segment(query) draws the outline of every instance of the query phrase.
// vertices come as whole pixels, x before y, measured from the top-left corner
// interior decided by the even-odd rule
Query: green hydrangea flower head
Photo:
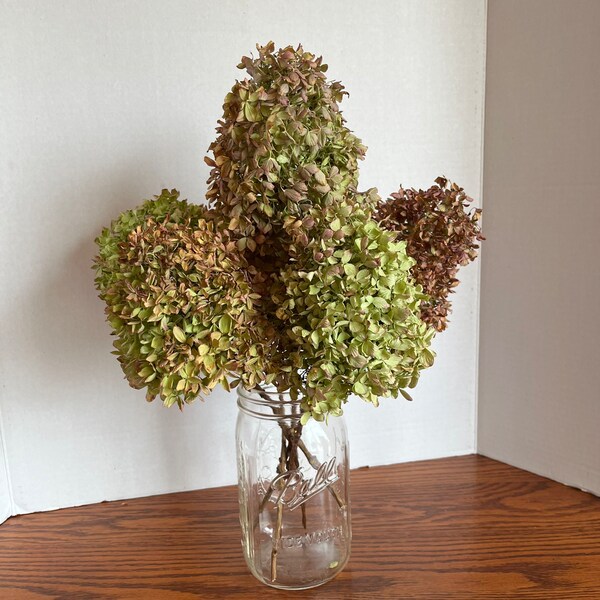
[[[406,243],[394,241],[394,234],[383,229],[371,217],[370,207],[378,200],[375,191],[371,190],[366,198],[360,194],[351,196],[350,201],[331,206],[322,222],[326,224],[311,240],[302,256],[281,271],[281,280],[285,288],[285,297],[276,314],[287,324],[286,333],[292,342],[292,357],[297,370],[293,372],[291,387],[303,400],[305,419],[311,415],[320,421],[326,414],[341,414],[342,405],[352,393],[377,406],[379,397],[396,397],[399,393],[409,398],[404,388],[416,386],[421,370],[431,365],[435,356],[428,348],[435,332],[420,320],[419,305],[425,297],[420,286],[413,284],[410,271],[415,262],[406,253]]]
[[[178,200],[178,192],[163,190],[161,195],[122,215],[96,239],[100,250],[96,262],[96,286],[106,304],[106,314],[117,338],[113,345],[129,384],[136,389],[147,387],[147,400],[159,396],[167,406],[192,402],[198,395],[206,395],[219,383],[228,389],[231,376],[249,386],[274,379],[265,375],[274,329],[253,310],[256,297],[247,281],[251,271],[226,231],[221,231],[213,215],[204,207]]]
[[[222,118],[217,129],[218,137],[210,147],[214,157],[204,159],[212,167],[207,197],[212,206],[229,221],[229,228],[235,231],[250,251],[270,257],[268,263],[276,268],[287,261],[292,236],[296,241],[308,241],[310,232],[303,222],[304,214],[314,207],[320,207],[342,198],[347,190],[358,183],[358,161],[364,157],[366,149],[346,125],[338,105],[346,93],[341,83],[328,81],[325,74],[327,67],[321,59],[299,47],[295,49],[290,46],[275,52],[274,43],[258,48],[258,58],[243,57],[239,67],[246,70],[250,77],[236,82],[224,101]]]

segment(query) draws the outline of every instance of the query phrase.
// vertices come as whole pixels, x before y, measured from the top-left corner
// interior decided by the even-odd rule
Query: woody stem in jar
[[[298,448],[301,437],[302,430],[302,426],[298,421],[294,425],[287,428],[288,442],[288,461],[287,466],[289,473],[298,470],[300,466]],[[306,520],[306,506],[304,502],[300,505],[302,517],[302,524],[305,531],[307,527]],[[282,436],[285,435],[282,429]]]
[[[281,535],[283,516],[283,504],[279,501],[277,504],[277,517],[271,553],[271,580],[272,582],[276,581],[277,575],[277,556]],[[286,466],[286,457],[288,454],[288,447],[284,435],[282,435],[281,452],[279,462],[277,469],[278,474],[281,475],[285,472]]]
[[[312,467],[317,471],[322,467],[322,463],[310,451],[305,444],[300,435],[302,426],[298,424],[300,430],[296,450],[299,448],[305,456]],[[341,510],[345,510],[345,504],[337,492],[332,486],[328,486],[329,493],[333,496]],[[266,401],[271,402],[268,393],[258,383],[255,387],[258,394]],[[279,421],[279,425],[282,430],[282,435],[289,439],[289,427],[283,421]],[[270,486],[260,506],[261,512],[272,494],[272,489]],[[272,406],[273,414],[280,415],[283,413],[279,407]],[[306,515],[303,507],[303,524],[305,528]],[[280,393],[279,398],[283,403],[283,397]]]
[[[299,468],[300,464],[299,462],[298,447],[301,440],[302,429],[302,425],[299,421],[295,421],[295,426],[290,427],[286,427],[284,423],[280,422],[280,426],[282,427],[282,435],[288,435],[288,441],[290,449],[289,456],[289,471],[294,470]],[[303,502],[301,505],[301,512],[303,529],[307,530],[306,510],[306,506]],[[284,397],[280,392],[278,395],[281,402],[284,402]]]
[[[292,428],[288,426],[282,421],[277,421],[282,431],[282,436],[288,443],[286,450],[285,463],[295,464],[295,468],[299,467],[298,452],[298,442],[291,444]],[[259,516],[266,506],[273,493],[273,487],[271,482],[259,506],[259,510],[254,523],[254,528],[258,527]],[[255,390],[262,399],[271,404],[271,399],[267,391],[257,383]],[[294,437],[300,441],[302,426],[298,421],[295,428],[296,432]],[[276,416],[283,416],[283,412],[280,407],[270,406]],[[306,518],[305,507],[302,505],[302,519],[304,528],[306,529]],[[284,402],[282,394],[278,394],[280,401]]]
[[[286,449],[286,455],[285,460],[291,470],[299,468],[298,449],[301,439],[301,433],[302,427],[298,422],[297,426],[293,444],[290,428],[282,425],[282,439],[287,440],[289,449]],[[259,509],[255,517],[253,525],[253,529],[258,528],[260,514],[262,513],[273,494],[274,489],[271,481],[268,488],[259,505]],[[303,503],[301,506],[302,522],[303,528],[307,530],[306,511],[306,507]]]
[[[280,457],[277,469],[278,475],[282,475],[286,470],[291,471],[299,468],[298,446],[302,430],[302,426],[298,419],[293,420],[293,425],[288,425],[282,420],[277,421],[282,431]],[[280,498],[277,502],[277,515],[271,553],[271,581],[275,582],[277,575],[277,558],[281,537],[284,505]],[[272,481],[259,506],[259,510],[254,520],[254,529],[258,526],[260,516],[274,492],[273,482]],[[258,384],[255,391],[266,401],[270,403],[270,398],[267,392]],[[285,417],[283,407],[272,406],[274,415]],[[301,505],[303,529],[306,529],[306,507]],[[283,480],[279,480],[278,487],[286,485]],[[280,401],[284,402],[283,396],[279,394]]]
[[[283,395],[279,393],[279,398],[282,405],[278,406],[271,404],[271,399],[267,391],[258,384],[254,389],[264,400],[270,404],[274,415],[282,418],[277,420],[282,432],[281,452],[277,470],[279,476],[287,470],[291,472],[299,468],[299,449],[304,454],[312,468],[319,472],[323,469],[323,465],[310,451],[302,439],[302,426],[298,415],[287,416],[287,420],[291,425],[287,424],[285,419],[286,415],[283,406],[285,402]],[[277,514],[271,553],[271,581],[275,583],[277,575],[277,556],[281,539],[284,507],[280,497],[277,503]],[[259,506],[259,510],[254,520],[254,529],[258,526],[260,517],[275,489],[271,482]],[[345,509],[344,503],[333,486],[327,486],[327,490],[333,496],[341,510]],[[303,529],[307,529],[306,506],[302,502],[301,507]],[[276,486],[285,485],[280,478]]]
[[[308,449],[305,444],[303,440],[299,439],[298,445],[306,457],[309,463],[314,469],[318,471],[322,468],[322,464]],[[333,486],[326,487],[335,499],[340,509],[344,509],[346,506]]]

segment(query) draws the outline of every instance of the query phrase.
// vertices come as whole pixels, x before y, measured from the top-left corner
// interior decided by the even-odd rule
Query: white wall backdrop
[[[597,114],[600,91],[600,2],[593,0],[492,0],[489,4],[484,193],[486,240],[482,270],[481,355],[478,450],[489,456],[600,495],[600,371],[598,363],[600,276],[600,204],[597,181],[600,163],[600,121]]]
[[[81,1],[0,1],[0,93],[1,279],[0,410],[15,513],[20,513],[98,501],[234,483],[235,473],[233,436],[236,413],[234,398],[222,391],[182,412],[145,402],[143,393],[129,389],[111,352],[111,339],[93,283],[94,236],[117,214],[167,187],[178,187],[189,199],[202,202],[208,170],[201,160],[212,138],[224,96],[241,72],[235,68],[240,56],[272,38],[278,46],[302,42],[307,49],[324,55],[332,77],[342,80],[352,95],[343,104],[350,125],[370,148],[362,169],[361,186],[377,186],[385,195],[401,184],[426,187],[441,173],[463,184],[474,197],[480,195],[485,36],[485,1],[475,0],[303,1],[292,12],[278,1]],[[474,452],[478,309],[478,266],[470,266],[463,274],[450,329],[436,341],[437,363],[422,379],[413,402],[387,400],[377,409],[354,400],[347,409],[354,467]]]
[[[12,505],[10,483],[7,471],[7,465],[1,429],[0,431],[0,523],[1,523],[12,514]]]

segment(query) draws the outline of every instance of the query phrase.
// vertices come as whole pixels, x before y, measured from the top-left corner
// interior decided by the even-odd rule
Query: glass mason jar
[[[310,420],[303,427],[300,422],[301,412],[300,403],[292,401],[288,394],[279,394],[272,388],[249,391],[238,388],[239,413],[236,430],[240,515],[243,550],[249,569],[263,583],[281,589],[304,589],[321,585],[336,576],[344,567],[350,556],[351,535],[347,433],[343,417],[330,417],[327,423]]]

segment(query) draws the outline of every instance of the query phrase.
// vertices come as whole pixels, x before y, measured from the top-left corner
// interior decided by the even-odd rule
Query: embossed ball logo
[[[271,483],[271,489],[278,491],[274,496],[273,500],[276,505],[281,503],[290,510],[293,510],[313,497],[325,489],[339,479],[336,462],[336,458],[332,457],[329,461],[322,463],[313,478],[307,478],[299,468],[282,473],[274,478]]]

